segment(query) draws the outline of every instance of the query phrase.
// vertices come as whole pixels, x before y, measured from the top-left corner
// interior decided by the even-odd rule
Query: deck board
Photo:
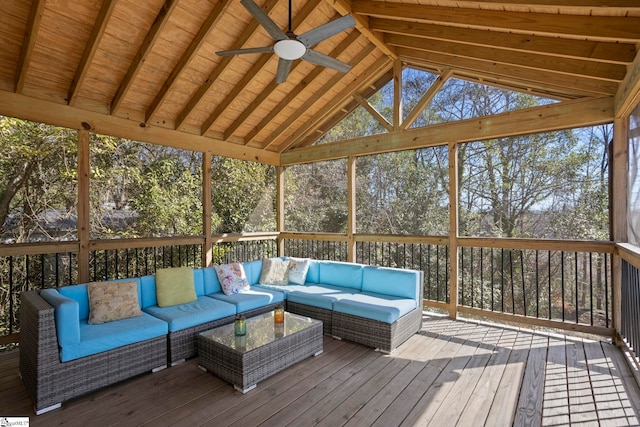
[[[621,351],[609,343],[537,333],[519,329],[425,315],[422,330],[390,355],[356,344],[324,336],[324,353],[301,362],[258,384],[256,389],[243,395],[215,376],[198,368],[197,358],[151,375],[145,374],[65,403],[61,409],[36,417],[26,390],[18,375],[19,356],[16,351],[0,354],[0,416],[30,416],[30,426],[126,426],[271,426],[344,425],[348,426],[449,425],[465,426],[536,425],[640,425],[640,389]]]

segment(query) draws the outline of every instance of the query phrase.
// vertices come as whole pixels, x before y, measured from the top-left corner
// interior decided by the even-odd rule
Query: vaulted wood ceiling
[[[272,45],[273,41],[237,0],[11,0],[2,2],[0,30],[0,114],[203,151],[278,164],[282,153],[290,153],[309,145],[349,110],[363,103],[363,99],[395,75],[401,63],[444,75],[480,81],[564,100],[611,98],[616,114],[637,102],[639,89],[640,3],[636,0],[400,0],[387,1],[355,0],[293,0],[293,29],[297,35],[348,13],[356,18],[356,27],[320,43],[315,49],[352,65],[352,70],[345,74],[296,60],[286,83],[275,84],[277,57],[273,54],[218,57],[215,51]],[[255,0],[283,30],[287,28],[287,0]],[[398,123],[392,132],[402,130]]]

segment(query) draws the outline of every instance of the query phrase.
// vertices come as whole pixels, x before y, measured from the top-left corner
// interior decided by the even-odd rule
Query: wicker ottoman
[[[257,383],[308,357],[321,354],[323,350],[323,327],[321,321],[285,312],[284,323],[275,324],[273,311],[246,319],[246,336],[235,336],[234,324],[225,325],[198,334],[198,354],[200,367],[231,383],[238,391],[245,393],[256,387]]]

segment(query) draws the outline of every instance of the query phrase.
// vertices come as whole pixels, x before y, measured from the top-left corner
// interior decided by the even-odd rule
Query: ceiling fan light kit
[[[314,50],[311,47],[339,33],[355,26],[355,21],[352,16],[347,15],[324,24],[297,37],[292,31],[291,0],[289,0],[289,8],[288,31],[284,32],[253,0],[240,0],[240,2],[254,18],[269,34],[276,41],[273,46],[238,49],[215,52],[220,56],[225,56],[243,54],[268,53],[275,53],[279,59],[275,83],[285,83],[291,68],[292,61],[302,59],[317,65],[327,67],[345,73],[352,69],[350,65]]]

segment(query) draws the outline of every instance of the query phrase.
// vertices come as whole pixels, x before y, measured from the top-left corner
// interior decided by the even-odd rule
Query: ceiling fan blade
[[[317,44],[322,41],[331,37],[339,33],[355,26],[355,20],[351,15],[347,15],[324,24],[297,37],[298,40],[304,44],[308,48]]]
[[[220,51],[216,52],[216,55],[221,56],[228,56],[242,54],[268,53],[273,53],[274,51],[273,45],[272,46],[264,47],[248,48],[232,50]]]
[[[261,8],[252,0],[240,0],[240,2],[247,10],[270,35],[276,41],[287,39],[289,39],[285,32],[281,30],[275,22],[269,17],[265,11]]]
[[[280,58],[278,64],[277,72],[275,82],[279,84],[286,82],[289,73],[292,65],[293,61]]]
[[[345,63],[332,57],[326,55],[318,52],[311,49],[307,49],[306,53],[301,58],[309,62],[336,70],[343,73],[350,71],[351,65]]]

